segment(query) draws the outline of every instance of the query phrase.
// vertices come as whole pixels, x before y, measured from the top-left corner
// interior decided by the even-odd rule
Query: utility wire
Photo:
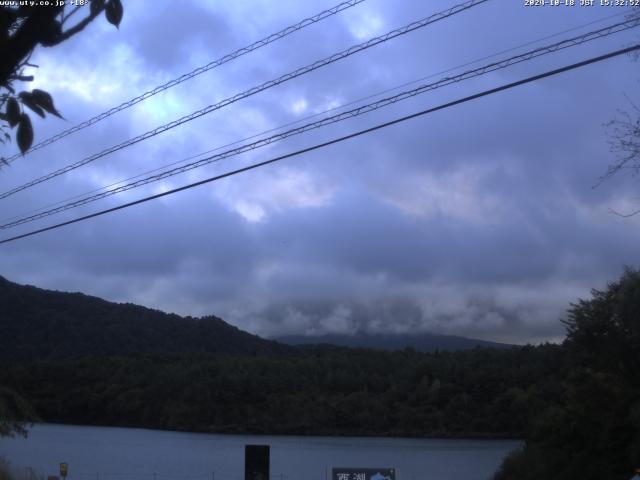
[[[509,67],[529,60],[611,35],[640,25],[640,19],[635,19],[622,22],[594,31],[539,48],[450,77],[444,78],[436,82],[420,86],[377,101],[282,132],[269,137],[228,150],[182,166],[178,167],[108,190],[81,198],[72,202],[12,221],[0,225],[1,230],[6,229],[37,220],[126,191],[197,168],[268,145],[275,142],[341,121],[359,116],[436,89]]]
[[[83,166],[105,156],[147,139],[243,99],[298,77],[372,47],[457,14],[490,0],[469,0],[443,11],[404,26],[337,53],[257,86],[216,103],[133,138],[50,173],[0,194],[0,199],[6,198],[16,193]]]
[[[506,53],[516,51],[524,47],[536,44],[549,39],[618,17],[632,13],[633,9],[606,16],[596,20],[567,29],[483,57],[407,82],[348,102],[304,117],[226,144],[219,146],[162,166],[154,168],[98,188],[51,203],[41,207],[8,217],[3,218],[0,223],[6,222],[49,209],[95,193],[100,192],[161,170],[187,162],[203,156],[262,136],[318,117],[334,111],[341,110],[349,106],[357,104],[423,81],[473,65],[485,60],[491,59]]]
[[[349,0],[285,28],[262,39],[225,55],[203,66],[197,68],[188,73],[184,74],[123,103],[38,143],[22,154],[18,153],[4,160],[9,163],[22,156],[49,145],[69,135],[77,132],[147,99],[161,92],[251,52],[270,44],[291,34],[323,20],[365,1],[366,0]]]
[[[0,245],[89,219],[93,218],[140,204],[199,186],[274,163],[335,144],[412,119],[474,100],[532,82],[599,62],[634,51],[640,50],[640,43],[636,45],[615,51],[596,57],[549,71],[491,89],[434,107],[430,108],[383,123],[340,137],[264,161],[247,166],[157,194],[149,196],[124,204],[60,223],[1,240]]]

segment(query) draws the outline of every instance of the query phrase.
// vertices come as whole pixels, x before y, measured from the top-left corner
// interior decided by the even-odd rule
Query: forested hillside
[[[0,330],[4,333],[0,338],[0,359],[68,358],[89,355],[113,355],[137,353],[267,353],[290,351],[287,345],[301,345],[321,343],[352,347],[391,350],[412,347],[419,351],[456,350],[473,348],[477,346],[507,348],[511,346],[461,337],[426,334],[397,336],[373,335],[306,337],[300,336],[282,337],[269,341],[240,330],[214,316],[199,318],[183,317],[132,304],[118,304],[80,293],[57,292],[17,284],[0,277]]]
[[[580,300],[572,305],[566,320],[567,338],[562,346],[565,356],[565,370],[557,399],[546,408],[536,411],[530,420],[526,444],[522,451],[516,452],[505,461],[495,480],[533,480],[544,479],[567,480],[629,480],[636,469],[640,469],[640,270],[627,270],[620,280],[612,283],[604,291],[593,290],[592,298]]]
[[[495,479],[627,480],[640,462],[640,271],[627,270],[620,280],[571,306],[566,322],[567,338],[563,344],[493,349],[481,348],[452,352],[385,351],[328,346],[286,347],[246,334],[217,319],[185,319],[130,305],[115,305],[91,297],[47,292],[44,300],[39,289],[2,282],[2,347],[13,353],[0,358],[0,385],[15,398],[28,402],[43,421],[85,424],[131,426],[209,432],[293,434],[527,438],[524,448],[506,459]],[[91,344],[65,342],[54,327],[82,339],[92,330],[100,339]],[[139,348],[141,353],[124,353],[107,343],[121,338],[127,349]],[[20,319],[34,319],[32,337]],[[166,335],[173,335],[179,348],[170,345]],[[190,341],[200,347],[186,353]],[[210,340],[217,350],[208,351]],[[84,312],[95,324],[79,315]]]
[[[4,365],[0,369],[0,383],[11,385],[32,402],[39,415],[47,421],[86,424],[136,426],[193,431],[350,435],[523,437],[533,413],[560,401],[563,358],[561,347],[550,345],[506,350],[474,350],[451,353],[427,354],[411,351],[387,352],[330,348],[309,348],[302,352],[259,356],[217,355],[134,356]]]
[[[233,353],[260,353],[286,351],[287,347],[244,332],[213,316],[199,318],[183,317],[131,304],[117,304],[79,293],[68,293],[45,290],[31,286],[17,285],[0,276],[0,360],[21,360],[81,357],[87,355],[113,355],[131,353],[178,353],[182,352]]]

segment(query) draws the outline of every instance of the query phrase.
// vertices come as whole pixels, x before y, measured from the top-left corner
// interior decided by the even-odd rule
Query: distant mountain
[[[132,304],[119,304],[79,293],[66,293],[41,289],[33,286],[24,286],[9,281],[0,276],[0,360],[20,360],[65,358],[89,355],[108,355],[138,353],[242,353],[247,354],[289,351],[290,347],[249,334],[213,316],[200,318],[184,317],[155,310]]]
[[[391,351],[411,348],[421,352],[448,351],[468,350],[476,347],[499,348],[510,348],[512,345],[457,336],[430,334],[378,334],[359,333],[352,335],[329,334],[318,336],[282,336],[274,338],[276,341],[290,345],[330,345],[354,348],[365,348]]]

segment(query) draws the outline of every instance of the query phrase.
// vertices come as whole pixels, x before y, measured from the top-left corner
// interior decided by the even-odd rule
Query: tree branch
[[[7,86],[10,82],[10,76],[15,73],[18,67],[42,39],[44,34],[60,12],[63,7],[44,7],[33,10],[20,26],[20,28],[7,40],[0,64],[0,85]]]
[[[76,34],[80,32],[100,14],[104,9],[104,5],[97,10],[95,12],[91,13],[84,19],[75,25],[71,28],[61,33],[58,37],[55,42],[48,46],[53,46],[58,44],[70,38]]]
[[[70,13],[66,15],[65,15],[63,10],[62,14],[62,18],[61,20],[62,24],[63,24],[76,13],[77,13],[82,6],[81,5],[77,5]]]

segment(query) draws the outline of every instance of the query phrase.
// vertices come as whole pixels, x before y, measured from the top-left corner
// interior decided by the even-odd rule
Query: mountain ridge
[[[462,337],[432,334],[402,335],[389,335],[362,333],[355,336],[328,334],[317,337],[307,337],[299,335],[281,336],[265,339],[242,330],[213,315],[198,318],[179,315],[130,303],[118,303],[82,293],[43,289],[32,285],[20,285],[0,276],[0,360],[15,361],[147,353],[154,354],[204,353],[215,354],[249,354],[284,353],[310,346],[340,348],[360,348],[391,351],[411,348],[421,352],[468,350],[477,346],[491,348],[508,348],[512,345]]]
[[[30,285],[20,285],[0,276],[0,329],[3,333],[0,337],[0,360],[24,360],[66,358],[90,355],[103,356],[136,353],[228,353],[249,354],[285,352],[292,349],[288,346],[245,332],[212,315],[198,318],[180,316],[130,303],[116,303],[78,292],[72,293],[43,289]]]
[[[329,345],[338,347],[359,348],[390,351],[401,350],[408,348],[412,348],[417,351],[427,353],[438,351],[455,351],[472,349],[478,347],[503,349],[513,347],[514,345],[453,335],[443,335],[430,333],[410,334],[402,334],[358,332],[352,335],[344,334],[326,334],[318,336],[290,335],[273,337],[273,340],[292,346]]]

